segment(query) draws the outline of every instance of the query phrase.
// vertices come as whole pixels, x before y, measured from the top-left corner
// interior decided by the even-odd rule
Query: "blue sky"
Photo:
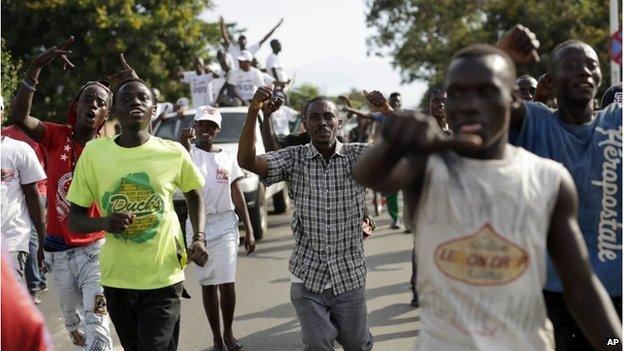
[[[290,75],[296,72],[296,84],[306,82],[318,86],[324,94],[333,95],[349,91],[352,87],[369,90],[376,89],[381,90],[385,95],[396,90],[402,94],[405,107],[413,107],[418,104],[426,89],[426,83],[422,82],[401,85],[399,73],[391,67],[391,57],[366,56],[366,38],[371,32],[365,25],[365,7],[364,0],[274,0],[262,1],[240,0],[214,0],[215,7],[201,16],[204,20],[216,21],[221,14],[227,22],[237,22],[239,26],[247,29],[246,35],[250,44],[257,42],[276,24],[280,17],[284,17],[284,23],[272,36],[282,42],[283,51],[280,55],[285,66]],[[263,64],[271,50],[267,41],[257,55]]]

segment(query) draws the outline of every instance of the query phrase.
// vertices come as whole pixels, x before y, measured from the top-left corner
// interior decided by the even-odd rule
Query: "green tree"
[[[188,87],[178,82],[174,72],[177,66],[192,67],[194,55],[209,56],[208,45],[216,46],[221,40],[217,23],[205,23],[197,17],[212,5],[210,0],[189,0],[183,1],[153,0],[6,0],[2,4],[2,35],[6,40],[8,49],[27,64],[45,47],[49,47],[73,35],[77,38],[71,47],[72,53],[70,59],[77,67],[69,73],[64,73],[58,65],[53,64],[46,68],[41,77],[32,113],[36,116],[51,120],[64,121],[67,105],[84,82],[104,78],[119,69],[118,54],[123,51],[127,61],[148,84],[159,89],[169,101],[188,93]]]
[[[546,63],[550,52],[557,44],[572,38],[583,40],[595,48],[600,58],[603,74],[609,73],[608,42],[609,38],[608,21],[608,0],[529,0],[523,1],[505,0],[367,0],[368,13],[366,19],[367,26],[372,28],[377,32],[367,39],[369,53],[380,55],[392,55],[393,65],[399,68],[403,82],[409,82],[419,79],[428,81],[430,86],[441,85],[449,59],[458,50],[472,43],[490,43],[495,44],[503,33],[517,23],[523,24],[535,32],[541,43],[540,53],[542,59],[540,63],[531,67],[519,67],[519,74],[530,74],[536,77],[546,72]],[[603,84],[603,90],[609,85]]]
[[[15,59],[11,53],[7,48],[5,38],[0,39],[1,45],[0,49],[1,53],[0,57],[1,61],[0,65],[1,77],[1,82],[0,80],[2,98],[3,98],[5,106],[5,117],[10,113],[10,102],[12,97],[16,91],[17,86],[20,81],[19,71],[21,70],[22,64],[21,60]]]
[[[302,109],[304,103],[308,100],[316,96],[320,95],[318,87],[308,83],[302,83],[289,91],[290,106],[295,109],[300,110]]]

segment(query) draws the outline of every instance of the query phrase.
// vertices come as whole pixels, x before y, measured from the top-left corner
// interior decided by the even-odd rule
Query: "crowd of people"
[[[184,267],[191,263],[201,288],[203,305],[213,336],[213,350],[254,350],[254,345],[243,346],[234,333],[236,261],[239,244],[239,220],[245,229],[243,242],[247,255],[255,251],[254,233],[240,185],[244,170],[257,174],[266,186],[285,180],[293,204],[292,229],[294,245],[289,262],[290,298],[301,327],[301,336],[306,350],[333,350],[337,342],[347,351],[373,350],[374,337],[368,326],[364,241],[376,229],[367,206],[368,188],[384,196],[393,229],[414,234],[411,285],[413,306],[420,307],[419,350],[621,350],[622,269],[621,244],[622,102],[621,83],[609,88],[600,102],[594,101],[602,79],[597,52],[579,39],[558,44],[549,56],[548,71],[539,77],[517,76],[517,67],[536,63],[540,43],[528,28],[518,25],[506,32],[497,45],[479,44],[460,49],[449,61],[443,86],[429,90],[426,109],[406,110],[399,92],[362,91],[371,111],[356,110],[348,98],[313,97],[302,106],[287,106],[290,80],[280,59],[281,43],[273,39],[265,71],[258,68],[256,53],[282,23],[281,19],[257,44],[249,45],[242,34],[234,44],[221,18],[223,45],[217,55],[220,69],[209,68],[199,56],[192,71],[177,70],[179,80],[190,85],[191,100],[165,106],[157,100],[158,91],[146,84],[120,54],[121,69],[106,80],[85,82],[69,105],[66,124],[51,123],[29,115],[43,69],[53,61],[72,69],[70,57],[74,36],[40,54],[30,64],[11,103],[10,127],[2,129],[2,348],[20,351],[27,341],[33,351],[51,348],[41,317],[22,297],[29,290],[35,304],[47,286],[44,272],[53,280],[70,341],[84,350],[112,350],[111,321],[124,350],[177,350],[179,342],[181,299],[189,297],[184,288]],[[213,144],[223,122],[219,106],[249,106],[235,156]],[[178,142],[150,135],[153,120],[185,106],[196,108],[192,128],[182,130]],[[171,203],[175,190],[183,192],[188,208],[185,236]],[[113,110],[120,124],[117,135],[101,136],[101,128]],[[260,112],[264,117],[260,130],[267,153],[256,154],[256,130]],[[302,129],[292,134],[288,126],[300,112]],[[347,119],[357,120],[348,134],[343,132]],[[9,291],[19,284],[25,286],[22,295]],[[399,192],[404,200],[403,215],[399,213]]]

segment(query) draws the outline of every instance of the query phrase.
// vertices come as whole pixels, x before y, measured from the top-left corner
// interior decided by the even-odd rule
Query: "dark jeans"
[[[150,290],[135,290],[104,287],[104,292],[107,302],[107,307],[123,348],[127,351],[172,351],[177,350],[180,322],[181,297],[184,285],[180,282],[176,284],[162,288]]]
[[[301,325],[302,336],[306,351],[325,351],[334,350],[334,341],[338,341],[343,347],[345,351],[370,351],[373,347],[373,340],[368,326],[366,302],[365,287],[336,296],[330,288],[321,293],[315,293],[306,289],[303,283],[291,283],[290,297]]]
[[[31,231],[29,247],[29,254],[26,262],[25,271],[25,275],[27,286],[31,294],[33,294],[47,285],[46,278],[44,274],[40,272],[37,259],[37,252],[39,243],[37,234],[34,228]]]
[[[568,309],[563,293],[553,292],[544,290],[543,292],[549,318],[553,324],[555,335],[556,351],[588,351],[593,350],[591,345],[573,318]],[[612,297],[611,300],[621,320],[622,317],[621,311],[622,307],[622,297]]]

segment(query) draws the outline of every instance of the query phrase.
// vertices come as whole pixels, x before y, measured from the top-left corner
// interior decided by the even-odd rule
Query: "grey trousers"
[[[327,351],[334,350],[334,342],[336,341],[342,345],[345,351],[367,351],[372,349],[373,342],[367,321],[367,313],[365,291],[364,287],[338,296],[334,295],[332,289],[328,289],[319,294],[310,291],[305,288],[303,283],[292,283],[290,293],[292,302],[296,311],[301,326],[302,336],[306,351]]]

